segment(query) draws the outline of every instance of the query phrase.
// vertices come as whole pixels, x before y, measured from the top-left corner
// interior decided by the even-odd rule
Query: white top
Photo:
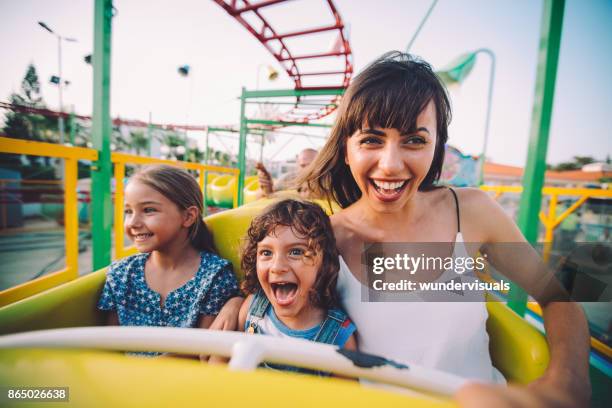
[[[401,362],[410,363],[455,374],[466,378],[489,382],[505,383],[503,376],[492,364],[489,352],[489,338],[486,329],[486,322],[488,315],[484,301],[458,302],[407,301],[401,302],[362,302],[362,285],[350,271],[341,255],[337,289],[343,307],[357,327],[357,342],[360,351],[383,356]],[[453,257],[467,256],[462,234],[458,232],[456,237]],[[445,276],[455,272],[447,271],[440,277],[446,282]]]

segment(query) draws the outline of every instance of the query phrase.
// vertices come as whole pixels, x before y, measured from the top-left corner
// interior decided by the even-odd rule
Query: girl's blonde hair
[[[175,204],[181,210],[185,210],[190,207],[195,206],[198,210],[197,220],[189,228],[188,236],[191,244],[196,250],[216,253],[211,233],[208,229],[202,218],[203,208],[203,196],[199,186],[194,177],[186,171],[179,168],[166,165],[150,165],[142,168],[135,173],[130,180],[137,180],[163,195]]]

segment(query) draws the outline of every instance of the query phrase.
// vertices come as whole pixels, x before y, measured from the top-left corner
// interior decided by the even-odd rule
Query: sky
[[[242,86],[255,90],[258,74],[260,89],[285,89],[293,87],[293,83],[282,70],[277,81],[269,82],[265,76],[267,64],[279,69],[279,64],[257,40],[212,0],[116,0],[112,35],[111,110],[113,117],[148,120],[150,113],[154,122],[202,125],[236,125],[239,120],[239,96]],[[441,70],[460,54],[482,48],[493,50],[496,66],[487,157],[498,163],[523,166],[526,161],[534,94],[543,2],[535,0],[440,0],[410,50]],[[566,5],[547,162],[554,163],[571,160],[572,156],[592,156],[601,160],[612,154],[612,138],[608,121],[612,113],[612,88],[608,76],[612,71],[612,0],[567,0]],[[62,43],[63,77],[71,82],[64,92],[64,107],[89,116],[92,109],[92,69],[82,59],[93,50],[93,1],[73,0],[0,0],[0,43],[3,59],[0,69],[0,101],[8,101],[11,92],[17,91],[29,62],[35,65],[41,79],[43,96],[49,108],[58,109],[58,88],[48,83],[48,78],[58,72],[57,39],[36,24],[41,20],[63,36],[76,38],[78,42]],[[389,50],[405,50],[432,0],[334,0],[346,26],[357,73],[378,56]],[[487,95],[491,63],[486,54],[479,54],[473,71],[462,85],[449,90],[454,111],[448,141],[467,154],[480,155],[483,146]],[[332,23],[325,0],[294,0],[263,10],[274,28],[280,33]],[[280,134],[264,151],[264,160],[293,158],[303,147],[322,147],[324,138],[297,137],[288,143],[288,134]],[[322,34],[290,42],[289,46],[295,54],[303,54],[314,48],[328,47],[333,39]],[[212,140],[213,147],[237,150],[235,137],[223,136]],[[338,61],[331,57],[312,62],[312,69],[331,70]],[[177,66],[189,64],[193,70],[188,78],[177,75]],[[325,131],[302,128],[291,132],[325,135]],[[250,156],[259,156],[259,148],[251,143]],[[194,132],[189,137],[203,139],[203,134]]]

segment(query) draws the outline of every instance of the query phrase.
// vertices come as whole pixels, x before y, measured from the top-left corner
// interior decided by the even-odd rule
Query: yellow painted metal
[[[609,358],[612,358],[612,348],[600,341],[593,337],[591,337],[590,341],[591,347],[603,354]],[[537,302],[527,302],[527,308],[538,316],[542,317],[542,310]]]
[[[68,277],[70,280],[78,277],[78,240],[79,236],[78,225],[78,208],[77,185],[78,162],[75,158],[65,159],[64,168],[64,212],[65,234],[65,243],[66,265],[68,272]]]
[[[212,171],[237,175],[239,170],[232,168],[199,164],[199,163],[160,159],[117,152],[111,153],[111,159],[114,164],[115,189],[114,198],[114,247],[115,245],[114,258],[117,259],[122,258],[133,254],[137,252],[133,246],[125,248],[125,244],[123,223],[124,215],[123,211],[124,201],[124,191],[125,185],[124,181],[126,164],[146,165],[155,164],[164,164],[198,171],[198,182],[203,192],[208,187],[205,182],[206,173]],[[234,193],[234,208],[237,204],[237,197]],[[209,183],[212,175],[208,173]]]
[[[586,196],[582,196],[571,206],[561,214],[554,220],[554,227],[556,227],[564,220],[573,212],[583,204],[590,197]]]
[[[240,170],[233,168],[209,165],[203,165],[198,163],[181,161],[169,160],[147,157],[115,152],[110,156],[113,163],[125,163],[145,165],[152,164],[165,164],[184,168],[194,170],[212,171],[225,173],[238,174]]]
[[[55,144],[0,137],[0,153],[21,154],[59,158],[65,160],[64,189],[64,209],[66,264],[65,268],[25,283],[0,291],[0,306],[9,304],[49,289],[78,277],[78,205],[77,192],[78,160],[96,161],[98,157],[97,150],[86,148],[66,146]],[[239,173],[237,169],[193,163],[158,159],[121,153],[112,153],[111,159],[115,164],[115,177],[116,181],[115,198],[114,230],[115,240],[115,257],[119,258],[133,254],[137,251],[132,247],[124,248],[125,242],[123,236],[123,203],[125,164],[151,164],[156,163],[173,165],[188,169],[200,171],[200,184],[203,189],[202,176],[207,170],[235,175]],[[45,184],[57,184],[62,183],[57,181],[46,181]],[[237,198],[234,193],[234,206],[237,202]],[[30,181],[21,181],[25,183]]]
[[[4,153],[21,154],[40,156],[64,158],[68,158],[93,161],[97,160],[97,151],[93,149],[77,147],[72,147],[55,144],[23,140],[4,137],[0,137],[0,151]]]
[[[0,137],[0,151],[4,153],[21,154],[52,157],[64,159],[64,214],[66,263],[63,269],[40,277],[31,281],[0,291],[0,306],[11,303],[69,281],[78,277],[78,203],[77,190],[78,160],[97,160],[97,152],[92,149],[64,146],[55,144]]]
[[[554,227],[551,222],[551,219],[553,223],[556,215],[556,209],[558,201],[558,194],[552,194],[550,199],[549,206],[549,211],[548,216],[545,223],[545,233],[543,253],[543,261],[548,262],[550,258],[550,254],[554,237]],[[540,215],[541,218],[541,212]]]
[[[115,252],[114,250],[115,260],[125,256],[124,251],[124,230],[123,226],[124,208],[124,188],[125,166],[124,162],[117,162],[114,166],[115,192],[114,197],[114,237],[115,241],[114,246]]]
[[[0,292],[0,307],[5,306],[18,301],[39,293],[67,282],[71,281],[71,274],[67,267],[63,269],[43,276],[38,278],[7,289]]]
[[[545,228],[544,248],[543,255],[544,260],[548,260],[554,239],[554,231],[562,221],[579,208],[589,197],[608,198],[612,198],[612,189],[597,189],[575,188],[549,187],[542,188],[542,194],[551,196],[549,204],[548,215],[541,211],[539,214],[540,221]],[[486,191],[495,193],[494,198],[497,199],[504,193],[522,193],[523,186],[492,186],[484,185],[479,188]],[[556,209],[559,196],[579,196],[578,200],[560,215],[556,216]]]
[[[585,196],[589,197],[612,198],[612,189],[599,189],[577,188],[573,188],[553,187],[547,186],[542,188],[542,194],[547,195],[555,194],[565,196]],[[523,189],[522,186],[484,185],[479,188],[485,191],[507,193],[521,193]]]
[[[546,371],[550,358],[548,346],[545,337],[534,327],[529,324],[500,301],[490,301],[486,304],[489,315],[487,322],[487,331],[491,340],[489,347],[493,363],[504,375],[508,381],[517,383],[526,384],[540,377]]]
[[[287,406],[299,408],[320,407],[441,407],[457,407],[452,401],[387,391],[383,389],[361,386],[359,382],[333,378],[323,378],[262,369],[251,371],[232,371],[223,366],[208,365],[193,360],[173,358],[133,358],[114,352],[32,349],[0,349],[0,381],[4,386],[13,388],[62,386],[70,388],[69,402],[61,402],[56,406],[77,407],[128,407],[141,406],[153,408],[174,406],[181,407],[201,406],[212,407],[268,407]],[[35,403],[19,402],[18,406],[40,406]]]

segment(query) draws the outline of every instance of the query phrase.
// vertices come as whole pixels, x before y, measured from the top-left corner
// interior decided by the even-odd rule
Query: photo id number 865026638
[[[0,404],[10,402],[26,401],[35,402],[69,402],[69,387],[5,387],[7,386],[1,388],[0,400]]]

